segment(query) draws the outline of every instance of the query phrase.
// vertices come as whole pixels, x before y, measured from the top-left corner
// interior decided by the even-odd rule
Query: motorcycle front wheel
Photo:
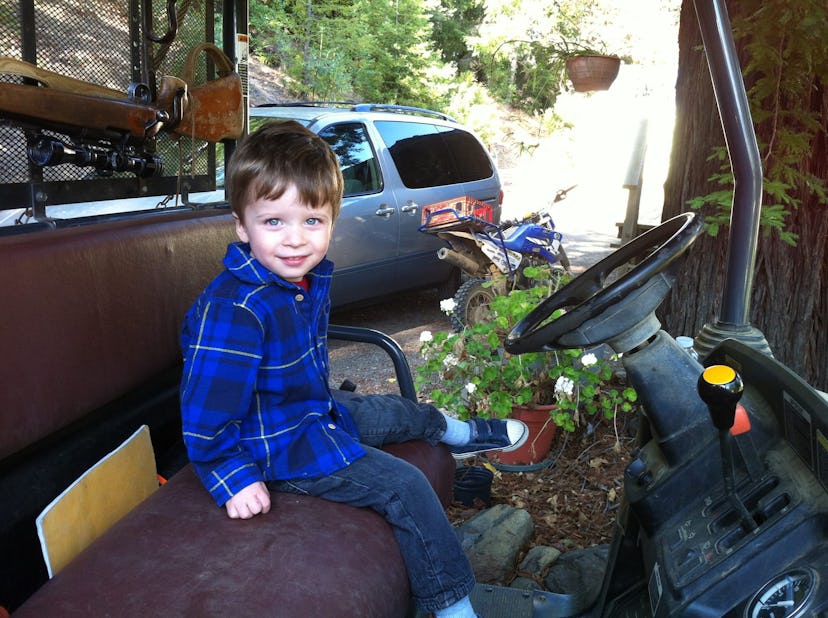
[[[490,304],[494,297],[494,291],[489,287],[484,287],[483,283],[490,280],[484,277],[476,277],[465,280],[454,296],[455,307],[450,316],[452,326],[456,332],[460,332],[466,327],[488,319]]]

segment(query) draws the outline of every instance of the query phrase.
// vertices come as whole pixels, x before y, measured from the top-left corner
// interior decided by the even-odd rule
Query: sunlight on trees
[[[679,0],[642,0],[631,3],[599,0],[288,0],[274,1],[250,0],[251,53],[289,76],[294,99],[371,101],[428,107],[446,112],[476,131],[504,166],[514,164],[514,158],[543,154],[561,183],[580,182],[579,194],[590,203],[616,207],[626,199],[619,192],[634,135],[642,115],[657,114],[651,128],[660,143],[651,144],[652,163],[664,163],[668,157],[676,68]],[[624,58],[619,77],[610,91],[591,94],[574,93],[563,68],[566,56],[581,49],[614,54]],[[664,171],[649,172],[654,187],[660,187]],[[596,164],[590,170],[583,166],[588,160]],[[536,151],[542,143],[547,152]]]

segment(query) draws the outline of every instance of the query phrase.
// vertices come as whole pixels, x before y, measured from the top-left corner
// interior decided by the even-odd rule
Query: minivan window
[[[375,155],[364,124],[353,122],[335,124],[327,127],[319,132],[319,136],[327,142],[338,157],[344,181],[344,195],[347,196],[378,192],[381,188],[381,181]]]
[[[407,188],[422,188],[482,180],[492,177],[494,170],[490,160],[474,137],[461,129],[426,123],[383,121],[376,121],[375,125],[387,147]]]

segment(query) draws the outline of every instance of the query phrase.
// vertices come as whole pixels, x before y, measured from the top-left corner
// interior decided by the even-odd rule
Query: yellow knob
[[[703,378],[707,383],[715,385],[721,385],[728,384],[736,379],[736,372],[731,367],[723,365],[714,365],[705,369],[703,373]]]

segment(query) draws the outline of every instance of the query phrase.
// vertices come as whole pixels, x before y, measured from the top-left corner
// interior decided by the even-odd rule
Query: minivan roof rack
[[[457,122],[456,119],[441,112],[418,107],[401,105],[387,104],[359,103],[351,101],[292,101],[288,102],[277,102],[260,104],[256,106],[260,108],[273,107],[337,107],[348,108],[352,111],[359,112],[369,112],[373,111],[377,112],[404,113],[435,117],[448,122]]]
[[[286,102],[281,102],[263,103],[256,106],[261,108],[266,107],[341,107],[350,108],[358,104],[354,101],[290,101]]]
[[[358,104],[353,106],[353,111],[361,112],[372,111],[379,111],[397,113],[411,113],[429,116],[433,116],[446,121],[457,122],[454,118],[440,112],[423,108],[401,105],[379,104],[373,104],[367,103],[365,104]]]

